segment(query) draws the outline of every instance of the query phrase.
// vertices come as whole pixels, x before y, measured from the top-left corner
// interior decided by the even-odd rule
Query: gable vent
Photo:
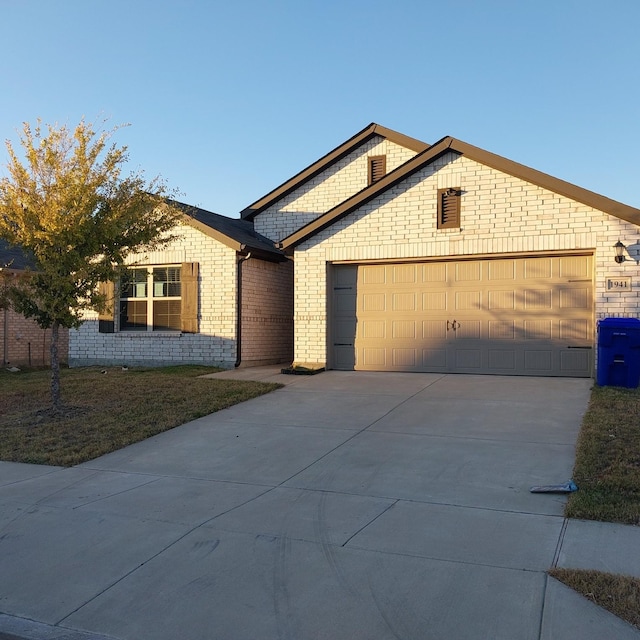
[[[460,188],[438,189],[438,212],[437,210],[438,222],[437,226],[439,229],[450,228],[460,228],[460,212],[461,192]]]
[[[373,156],[368,158],[368,183],[369,185],[381,179],[386,173],[386,156],[382,155],[383,156]]]

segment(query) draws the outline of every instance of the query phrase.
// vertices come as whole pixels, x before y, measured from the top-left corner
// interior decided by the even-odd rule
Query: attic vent
[[[461,191],[459,187],[455,188],[439,189],[437,193],[438,200],[437,213],[437,225],[438,229],[455,228],[460,228],[460,213]]]
[[[386,156],[382,155],[383,156],[373,156],[368,158],[368,183],[369,185],[381,179],[386,173]]]

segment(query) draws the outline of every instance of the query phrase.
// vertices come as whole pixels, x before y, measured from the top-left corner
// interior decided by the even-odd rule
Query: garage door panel
[[[552,327],[553,323],[551,319],[547,319],[543,320],[524,320],[524,331],[523,336],[525,340],[551,340],[553,336]]]
[[[386,337],[386,322],[383,320],[361,320],[361,331],[363,339],[378,340],[384,340]],[[354,325],[354,336],[355,334],[355,323]]]
[[[559,269],[559,278],[590,278],[591,274],[590,269],[591,269],[590,258],[586,256],[575,256],[571,257],[563,257],[558,259]]]
[[[481,307],[482,296],[480,291],[461,291],[454,294],[455,306],[454,310],[458,311],[479,310]]]
[[[552,276],[552,262],[551,258],[528,258],[523,260],[523,278],[526,280],[541,280],[550,279]]]
[[[365,312],[382,312],[386,311],[386,297],[384,293],[365,293],[362,297],[362,310]]]
[[[363,283],[366,284],[384,284],[386,281],[386,267],[381,265],[372,265],[370,266],[367,265],[359,267],[359,273]]]
[[[416,294],[413,292],[392,293],[392,311],[400,312],[405,311],[416,311]]]
[[[567,342],[576,342],[581,343],[581,346],[587,345],[590,339],[589,332],[589,322],[585,319],[576,318],[576,319],[559,320],[559,331],[560,339]]]
[[[568,375],[579,376],[585,376],[590,375],[591,365],[590,351],[586,349],[567,349],[560,353],[560,369]]]
[[[417,269],[417,265],[410,264],[412,265],[394,265],[392,268],[392,276],[393,282],[397,284],[402,283],[404,284],[409,283],[414,284],[417,279],[416,273]]]
[[[488,267],[488,279],[491,281],[495,281],[514,280],[516,276],[516,260],[492,260],[487,263]]]
[[[488,368],[493,373],[514,372],[516,368],[516,350],[489,349],[488,354]]]
[[[447,263],[431,263],[422,265],[421,270],[422,278],[422,282],[427,283],[434,283],[439,282],[444,284],[447,280]]]
[[[513,341],[516,336],[516,329],[514,320],[506,321],[495,321],[491,320],[488,322],[489,334],[489,339],[493,341]]]
[[[481,335],[482,322],[478,320],[472,321],[467,320],[460,322],[456,321],[457,328],[449,330],[453,332],[453,337],[457,340],[480,339]]]
[[[488,293],[488,308],[491,310],[514,310],[515,308],[516,294],[514,290],[490,290]]]
[[[462,372],[467,372],[470,370],[476,372],[480,370],[482,366],[482,353],[480,349],[461,349],[459,348],[455,350],[455,367]]]
[[[353,353],[351,359],[343,353],[333,353],[331,366],[349,368],[349,360],[356,362],[351,368],[373,370],[494,373],[500,374],[590,376],[592,372],[593,312],[592,256],[533,256],[516,258],[334,267],[335,272],[350,268],[351,274],[333,280],[344,287],[333,296],[342,295],[342,300],[334,300],[331,332],[340,351],[346,348],[348,331],[352,331]],[[351,312],[352,322],[346,321]]]
[[[441,371],[446,369],[447,365],[447,350],[444,348],[424,348],[422,351],[422,363],[424,369]]]
[[[588,309],[590,296],[589,295],[589,289],[585,287],[579,288],[566,288],[560,289],[560,294],[559,305],[561,309]]]
[[[392,335],[394,339],[408,339],[415,341],[417,336],[416,325],[416,320],[400,320],[392,322]]]
[[[524,305],[524,309],[528,311],[537,310],[552,310],[552,289],[528,289],[523,292]]]
[[[447,292],[442,291],[429,292],[422,292],[422,311],[447,311]]]
[[[531,374],[543,372],[550,374],[552,371],[553,353],[551,349],[524,350],[524,367],[525,371]]]
[[[459,282],[480,281],[482,264],[483,263],[475,261],[473,262],[461,262],[455,264],[455,280]]]
[[[364,368],[378,367],[385,368],[387,364],[386,355],[387,351],[385,348],[365,347],[362,350],[362,364]]]
[[[394,348],[392,351],[392,363],[395,368],[402,370],[414,370],[418,364],[417,355],[417,348]]]
[[[446,320],[424,320],[422,323],[422,337],[426,340],[445,340],[447,331],[446,326]]]

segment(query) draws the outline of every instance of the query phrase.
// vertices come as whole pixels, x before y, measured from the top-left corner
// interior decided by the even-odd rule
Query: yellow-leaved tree
[[[171,234],[182,214],[167,203],[169,194],[164,183],[157,178],[147,182],[141,172],[123,173],[128,157],[126,148],[108,142],[116,130],[96,131],[93,125],[82,120],[73,131],[65,126],[24,124],[20,140],[24,158],[20,158],[8,140],[6,144],[8,152],[7,175],[0,177],[0,238],[23,251],[31,260],[33,267],[26,277],[17,279],[5,293],[14,309],[37,322],[41,328],[51,328],[51,397],[54,412],[61,409],[58,340],[60,327],[76,328],[82,324],[85,310],[105,310],[107,302],[99,292],[98,283],[116,279],[121,267],[130,254],[156,247],[171,240]]]

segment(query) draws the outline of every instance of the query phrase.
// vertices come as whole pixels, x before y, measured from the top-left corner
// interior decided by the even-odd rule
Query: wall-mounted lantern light
[[[620,264],[625,261],[624,250],[625,252],[626,246],[619,240],[614,246],[615,252],[615,259],[616,263]]]

